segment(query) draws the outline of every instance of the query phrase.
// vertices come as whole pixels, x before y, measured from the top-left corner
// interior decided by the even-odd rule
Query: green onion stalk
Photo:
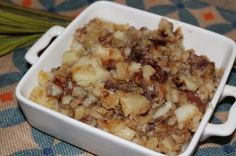
[[[0,2],[0,57],[13,51],[15,48],[27,46],[31,45],[36,41],[51,27],[55,25],[66,26],[69,24],[72,19],[73,18],[62,16],[57,14],[51,13],[44,11],[37,10],[26,8],[21,7],[10,3]]]

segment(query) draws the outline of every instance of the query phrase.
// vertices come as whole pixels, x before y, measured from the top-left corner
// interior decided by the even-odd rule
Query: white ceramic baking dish
[[[162,16],[157,15],[132,8],[109,2],[100,1],[92,4],[86,9],[66,28],[55,26],[50,29],[30,48],[25,57],[26,59],[32,66],[19,83],[16,89],[16,96],[21,107],[29,123],[33,126],[51,135],[96,154],[101,155],[125,156],[158,155],[163,155],[156,152],[123,139],[98,129],[85,124],[69,117],[39,105],[33,102],[28,99],[30,93],[33,87],[37,86],[37,75],[38,71],[43,70],[49,71],[51,68],[59,66],[61,62],[62,54],[68,49],[72,39],[73,34],[77,28],[82,26],[91,19],[95,17],[101,17],[105,19],[119,23],[129,23],[138,28],[144,26],[153,29],[157,27]],[[212,135],[223,136],[229,135],[235,131],[236,125],[235,119],[236,117],[236,103],[234,103],[229,112],[229,117],[225,124],[220,125],[208,124],[209,120],[213,113],[218,101],[226,96],[232,96],[236,98],[236,87],[226,85],[226,81],[232,67],[236,54],[236,47],[233,41],[223,36],[191,25],[166,18],[173,23],[175,27],[182,27],[184,38],[184,44],[186,48],[194,48],[198,54],[203,54],[208,56],[213,61],[214,61],[217,67],[224,67],[224,73],[216,92],[197,130],[188,146],[182,155],[191,155],[200,140],[208,137]],[[40,57],[36,54],[47,45],[54,36],[58,36],[50,45]]]

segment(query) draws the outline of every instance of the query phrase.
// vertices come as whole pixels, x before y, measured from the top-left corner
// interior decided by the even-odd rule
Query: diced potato
[[[192,132],[195,132],[199,125],[199,123],[202,117],[202,113],[198,111],[195,115],[194,117],[189,124],[188,127]]]
[[[146,146],[151,149],[155,150],[157,146],[158,142],[158,141],[156,137],[150,137],[147,142]]]
[[[83,105],[87,107],[91,105],[93,103],[97,102],[98,98],[97,100],[97,97],[91,94],[87,95],[87,96],[82,103]]]
[[[137,116],[136,119],[137,123],[142,126],[152,121],[154,120],[152,119],[154,119],[152,115],[147,115],[143,116]]]
[[[46,100],[44,104],[43,105],[50,109],[57,111],[58,109],[58,101],[56,99],[48,97],[46,97],[45,100]]]
[[[100,45],[101,44],[96,44],[93,49],[94,50],[92,50],[94,55],[101,58],[108,58],[109,56],[109,54],[110,48],[106,48]]]
[[[63,114],[67,116],[72,116],[72,111],[71,111],[68,109],[59,108],[61,109],[59,111]]]
[[[43,71],[39,71],[38,76],[38,81],[40,86],[41,86],[45,87],[49,84],[47,83],[53,79],[53,77],[52,73],[47,72]]]
[[[108,48],[101,46],[103,45],[96,44],[93,49],[92,51],[94,55],[95,56],[101,58],[103,60],[112,60],[121,61],[123,58],[120,51],[118,49],[112,48]]]
[[[80,57],[79,53],[77,53],[72,51],[68,51],[64,53],[62,57],[62,63],[70,63],[68,64],[73,63],[79,60]]]
[[[109,95],[101,99],[101,102],[102,106],[106,108],[107,109],[113,109],[119,104],[119,100],[120,96],[119,93],[110,93]]]
[[[109,52],[109,59],[117,61],[122,61],[124,59],[122,55],[121,54],[120,50],[119,50],[116,48],[111,48]]]
[[[84,117],[85,113],[85,107],[81,105],[82,106],[79,106],[75,109],[74,114],[74,118],[78,120],[82,119]]]
[[[83,49],[83,45],[82,47],[81,42],[80,44],[77,40],[73,39],[71,46],[71,50],[74,51],[79,51]]]
[[[129,67],[128,63],[122,62],[120,62],[116,64],[116,78],[120,80],[128,80],[129,79],[129,75],[128,68]]]
[[[95,96],[100,97],[104,94],[104,83],[99,83],[95,85],[92,91],[92,92]]]
[[[108,71],[105,70],[102,66],[99,60],[100,59],[95,58],[91,56],[83,56],[85,57],[81,57],[81,58],[72,68],[72,79],[78,83],[76,84],[83,86],[87,86],[92,85],[98,82],[100,82],[105,80],[110,76]]]
[[[136,133],[135,131],[128,127],[125,126],[121,128],[114,133],[116,135],[127,140],[132,140]]]
[[[131,63],[128,70],[130,70],[128,71],[132,74],[136,72],[140,72],[139,71],[141,68],[141,64],[140,63],[132,62]]]
[[[81,87],[77,86],[78,87],[73,88],[72,92],[72,96],[78,97],[82,98],[86,96],[87,92],[85,91],[86,90]]]
[[[57,105],[58,104],[56,99],[50,98],[46,96],[46,90],[45,92],[44,88],[37,86],[39,87],[35,87],[32,91],[30,95],[29,99],[37,103],[46,107],[54,110],[58,110]]]
[[[178,124],[178,128],[181,129],[185,127],[187,122],[195,117],[196,113],[197,115],[199,111],[197,107],[191,104],[185,104],[181,106],[175,110],[175,114],[177,119]]]
[[[180,75],[180,79],[184,81],[186,86],[186,89],[192,91],[196,91],[198,89],[198,85],[195,79],[192,78],[186,75],[182,74]]]
[[[51,83],[48,87],[48,94],[51,94],[49,95],[56,97],[54,96],[59,96],[61,93],[62,95],[63,89],[57,85],[53,83]]]
[[[171,151],[173,151],[175,148],[176,143],[175,142],[171,137],[167,137],[162,141],[162,145],[164,145],[164,147]]]
[[[65,105],[70,104],[71,100],[72,102],[73,97],[69,95],[66,95],[62,97],[62,99],[61,104]]]
[[[174,90],[171,92],[172,102],[177,103],[179,99],[179,91],[178,90]]]
[[[100,113],[101,115],[105,115],[108,111],[108,110],[102,107],[98,107],[97,109],[96,107],[96,112]]]
[[[165,19],[161,19],[161,20],[158,27],[159,27],[159,30],[163,30],[164,32],[168,37],[168,39],[173,40],[171,39],[175,39],[175,37],[173,33],[173,24],[169,22]]]
[[[90,116],[96,119],[102,119],[103,117],[101,114],[95,111],[91,111],[93,112],[90,112]]]
[[[164,115],[172,108],[173,104],[172,102],[168,101],[156,111],[154,115],[153,115],[155,119],[160,117]]]
[[[29,98],[33,101],[37,103],[42,104],[44,103],[44,98],[46,95],[45,91],[44,91],[43,87],[38,86],[34,88],[33,89],[31,93]]]
[[[151,76],[155,73],[155,69],[153,68],[149,65],[145,65],[143,68],[143,76],[146,81],[150,81],[150,76]]]
[[[121,40],[126,40],[125,35],[124,33],[120,31],[116,31],[114,34],[114,37]]]
[[[111,119],[106,122],[107,123],[101,123],[105,125],[101,126],[103,127],[108,131],[118,136],[127,140],[132,140],[132,139],[135,135],[136,132],[127,126],[126,125],[124,121],[123,120],[115,119]]]
[[[130,48],[126,48],[124,49],[125,57],[128,57],[130,55],[131,51],[131,49]]]
[[[146,112],[150,109],[150,101],[145,97],[139,94],[129,93],[125,94],[120,99],[120,101],[124,115],[126,118],[129,115],[135,115],[142,114]]]
[[[173,102],[174,103],[178,103],[180,94],[179,91],[173,88],[168,88],[167,92],[166,97],[167,100]]]

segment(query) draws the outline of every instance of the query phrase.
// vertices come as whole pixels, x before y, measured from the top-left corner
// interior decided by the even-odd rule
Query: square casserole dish
[[[92,4],[88,7],[66,28],[55,26],[50,29],[30,48],[25,57],[32,66],[17,85],[16,92],[16,96],[19,104],[28,121],[32,126],[53,136],[89,151],[98,155],[111,155],[115,156],[126,155],[133,156],[140,155],[164,155],[113,135],[109,133],[93,127],[42,106],[35,103],[28,99],[30,93],[37,84],[37,75],[40,70],[48,71],[52,68],[57,67],[61,64],[61,59],[64,52],[68,50],[75,31],[78,27],[82,27],[87,22],[95,17],[100,17],[106,20],[124,24],[128,23],[138,28],[145,26],[151,29],[156,28],[162,17],[158,15],[110,2],[101,1]],[[232,106],[229,112],[229,118],[224,124],[218,125],[208,124],[209,120],[213,113],[218,101],[226,96],[232,96],[236,98],[236,88],[225,84],[233,64],[236,54],[235,42],[223,36],[197,27],[174,20],[166,18],[175,25],[174,27],[181,27],[183,32],[184,40],[184,45],[186,49],[193,48],[198,55],[205,55],[211,60],[215,62],[216,68],[224,67],[224,72],[219,85],[211,102],[202,119],[198,128],[186,149],[181,155],[191,155],[198,144],[198,142],[212,135],[223,136],[229,135],[235,131],[236,125],[234,121],[236,117],[236,101]],[[54,36],[58,36],[39,58],[37,54],[41,49],[45,48],[50,41]]]

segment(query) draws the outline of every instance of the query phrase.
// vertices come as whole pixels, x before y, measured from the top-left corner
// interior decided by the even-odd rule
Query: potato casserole
[[[153,150],[170,155],[176,155],[183,152],[197,128],[201,119],[213,96],[220,79],[221,74],[221,70],[215,68],[215,64],[205,56],[200,56],[196,55],[193,49],[186,50],[183,45],[183,35],[180,28],[174,30],[173,24],[165,19],[162,19],[157,29],[151,30],[145,27],[138,29],[128,24],[119,24],[99,18],[94,18],[87,23],[84,27],[77,29],[74,35],[70,50],[65,52],[62,58],[62,65],[49,71],[39,71],[38,78],[39,85],[32,90],[30,97],[32,101],[85,123],[92,126],[106,131],[120,137]]]

